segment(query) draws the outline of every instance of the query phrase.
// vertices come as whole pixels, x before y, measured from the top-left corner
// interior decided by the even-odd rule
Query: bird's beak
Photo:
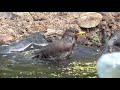
[[[77,33],[75,34],[77,35],[81,35],[86,33],[82,31],[81,31]]]

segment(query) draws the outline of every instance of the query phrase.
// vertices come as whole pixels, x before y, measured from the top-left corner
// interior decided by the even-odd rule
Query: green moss
[[[52,76],[54,76],[59,77],[57,76],[62,77],[64,78],[65,77],[72,78],[70,77],[77,78],[96,78],[97,77],[96,72],[96,62],[86,62],[88,63],[84,62],[78,62],[77,61],[70,63],[66,68],[62,68],[62,72],[58,75],[56,72],[56,74],[52,74]]]
[[[9,77],[14,78],[95,78],[97,77],[96,70],[96,64],[95,60],[94,62],[85,62],[75,61],[70,63],[66,66],[62,67],[52,66],[32,65],[27,65],[23,66],[22,64],[22,66],[18,64],[18,65],[11,66],[7,66],[7,68],[13,69],[11,70],[1,70],[1,74],[0,75],[2,78],[6,77],[11,78]]]
[[[100,37],[99,36],[95,31],[91,36],[90,38],[94,44],[99,44],[100,42]]]

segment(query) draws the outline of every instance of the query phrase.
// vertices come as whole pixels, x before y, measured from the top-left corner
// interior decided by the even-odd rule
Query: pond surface
[[[49,64],[51,65],[33,64],[34,63],[29,64],[23,63],[25,64],[21,63],[18,63],[13,60],[7,60],[1,59],[0,62],[0,78],[28,78],[55,78],[53,77],[60,78],[58,77],[67,78],[93,78],[91,77],[95,78],[96,76],[96,61],[88,62],[72,61],[74,62],[70,61],[69,62],[67,65],[59,66],[61,65],[53,65]]]
[[[31,38],[31,36],[26,38],[23,40],[14,42],[11,44],[5,45],[1,45],[0,48],[0,78],[95,78],[97,77],[96,68],[96,62],[100,54],[100,52],[98,52],[98,48],[94,48],[80,45],[77,45],[74,49],[72,54],[68,60],[56,62],[48,61],[44,61],[37,59],[33,60],[32,58],[31,60],[32,54],[33,52],[39,48],[42,48],[41,44],[37,42],[42,42],[43,44],[43,38],[38,40],[38,35],[40,38],[40,33],[37,33],[37,36],[35,33]],[[34,40],[31,39],[35,38],[34,39]],[[45,41],[44,43],[46,43]]]
[[[25,57],[22,53],[6,56],[5,55],[1,56],[0,61],[0,78],[61,78],[59,77],[64,78],[93,78],[97,77],[96,70],[96,60],[95,60],[98,56],[95,58],[94,54],[93,56],[89,56],[85,53],[81,52],[83,54],[75,54],[75,53],[71,55],[69,60],[62,61],[56,62],[46,61],[44,62],[40,60],[27,60],[27,58],[29,55]],[[25,56],[25,51],[24,54]]]

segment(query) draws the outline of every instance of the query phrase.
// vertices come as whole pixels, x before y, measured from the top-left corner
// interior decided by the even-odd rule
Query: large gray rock
[[[110,53],[104,54],[102,55],[97,62],[97,69],[98,77],[101,78],[120,78],[120,52],[112,52],[114,53]]]
[[[10,42],[9,44],[1,45],[0,48],[0,54],[6,54],[10,53],[23,51],[27,49],[28,50],[29,48],[29,51],[32,47],[33,49],[36,48],[38,45],[38,49],[40,46],[44,46],[47,45],[47,42],[43,36],[40,32],[35,32],[37,33],[33,33],[32,35],[22,38],[24,39],[13,41],[15,42]]]

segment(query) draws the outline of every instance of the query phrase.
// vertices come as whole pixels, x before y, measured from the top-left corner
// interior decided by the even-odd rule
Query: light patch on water
[[[34,45],[44,46],[48,45],[48,43],[45,43],[41,44],[36,44]]]
[[[21,47],[14,47],[16,46],[10,47],[10,49],[11,52],[19,51],[23,51],[24,50],[32,44],[30,43],[26,45],[27,46],[20,44],[22,45],[18,45]]]
[[[34,48],[32,45],[30,48]]]
[[[6,44],[4,45],[0,45],[3,46],[10,46]]]
[[[6,57],[8,55],[2,55],[2,57]]]

